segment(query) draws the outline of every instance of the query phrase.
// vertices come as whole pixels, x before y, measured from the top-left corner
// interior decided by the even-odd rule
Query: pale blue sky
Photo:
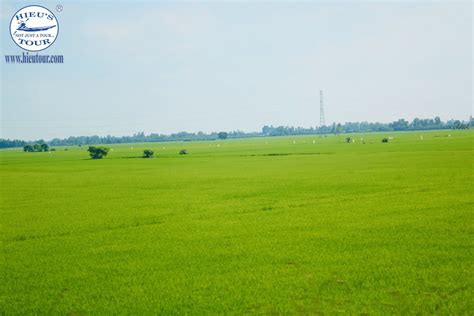
[[[256,131],[266,124],[311,127],[319,124],[319,89],[325,91],[326,123],[364,120],[387,122],[400,118],[431,117],[438,115],[443,119],[468,119],[472,111],[472,4],[468,2],[249,2],[165,2],[107,1],[101,2],[59,1],[65,8],[60,14],[53,10],[58,2],[33,1],[54,11],[60,23],[58,39],[52,46],[39,54],[64,54],[66,63],[62,65],[5,65],[4,55],[23,53],[10,38],[8,27],[12,15],[20,8],[33,2],[1,1],[1,114],[2,124],[1,137],[29,139],[63,137],[74,135],[126,135],[140,131],[159,133],[234,130]]]

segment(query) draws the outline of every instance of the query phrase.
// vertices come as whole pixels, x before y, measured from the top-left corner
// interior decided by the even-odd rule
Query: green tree
[[[463,129],[463,125],[461,121],[459,120],[455,120],[453,124],[453,129]]]
[[[228,133],[226,132],[219,132],[218,134],[218,138],[223,140],[226,139],[227,139],[228,135]]]
[[[154,152],[151,150],[147,149],[143,151],[143,158],[152,158],[154,156]]]
[[[106,156],[107,156],[108,152],[109,152],[109,148],[101,146],[89,146],[89,147],[87,150],[89,153],[92,159],[100,159]]]
[[[31,145],[25,145],[23,148],[24,151],[27,152],[33,152],[34,150],[33,146]]]
[[[49,147],[48,144],[44,143],[41,143],[40,146],[40,151],[46,152],[49,151]]]
[[[397,131],[407,130],[409,126],[409,122],[403,119],[399,119],[398,121],[393,122],[389,124],[389,127],[393,128],[396,132]],[[417,121],[414,120],[414,125]]]

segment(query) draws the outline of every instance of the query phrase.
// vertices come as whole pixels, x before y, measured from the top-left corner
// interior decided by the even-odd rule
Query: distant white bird
[[[317,142],[314,140],[311,142],[314,144]]]

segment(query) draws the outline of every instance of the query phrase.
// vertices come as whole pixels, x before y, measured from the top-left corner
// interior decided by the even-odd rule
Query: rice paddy
[[[375,133],[321,137],[317,135],[189,142],[105,145],[112,149],[106,158],[91,160],[86,147],[58,147],[51,153],[25,153],[19,149],[1,150],[1,243],[0,314],[56,314],[79,315],[119,314],[332,314],[336,313],[359,314],[473,314],[473,133],[469,131],[442,131]],[[155,158],[141,159],[144,149],[154,150]],[[354,143],[345,143],[346,136],[354,138]],[[391,138],[387,144],[380,141],[383,137]],[[186,148],[188,155],[177,154]]]

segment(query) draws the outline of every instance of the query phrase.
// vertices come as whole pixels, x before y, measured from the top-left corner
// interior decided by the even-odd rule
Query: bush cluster
[[[37,143],[33,145],[25,145],[22,149],[26,152],[45,152],[49,151],[49,147],[48,144],[44,143]]]
[[[89,146],[88,151],[92,159],[100,159],[106,156],[107,156],[108,152],[109,152],[109,148],[101,146]]]

